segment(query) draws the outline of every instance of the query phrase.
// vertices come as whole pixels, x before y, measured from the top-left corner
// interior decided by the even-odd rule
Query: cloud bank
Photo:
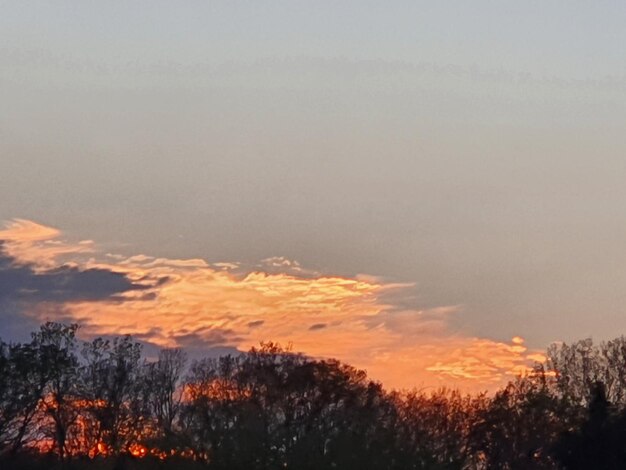
[[[93,241],[67,242],[60,231],[31,221],[14,219],[0,233],[0,301],[7,326],[0,332],[12,334],[22,325],[29,328],[36,322],[48,320],[79,321],[84,335],[132,334],[140,340],[162,347],[181,346],[198,353],[216,351],[246,350],[262,341],[276,341],[314,357],[335,357],[364,369],[373,377],[394,388],[456,386],[471,391],[492,389],[525,370],[542,356],[535,351],[528,351],[522,338],[516,336],[508,343],[450,332],[449,316],[463,313],[459,306],[443,306],[429,310],[412,309],[406,300],[408,285],[388,283],[374,276],[361,275],[350,278],[309,272],[296,262],[280,257],[271,257],[248,269],[239,262],[210,263],[200,259],[168,259],[141,254],[130,256],[100,252]]]

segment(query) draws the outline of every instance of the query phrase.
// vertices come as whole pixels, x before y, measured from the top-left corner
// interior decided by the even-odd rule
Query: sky
[[[243,350],[264,340],[276,340],[315,357],[337,357],[364,369],[390,387],[453,385],[475,390],[500,384],[532,363],[551,342],[611,338],[626,331],[626,185],[626,62],[624,58],[626,3],[615,1],[341,1],[47,2],[0,1],[0,316],[0,337],[19,338],[42,320],[81,321],[83,335],[133,333],[148,345],[186,347],[201,354]]]

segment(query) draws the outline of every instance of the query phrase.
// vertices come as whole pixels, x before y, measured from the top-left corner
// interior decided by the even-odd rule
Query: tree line
[[[289,468],[302,470],[505,469],[626,469],[626,339],[622,337],[596,345],[589,340],[550,346],[546,362],[493,394],[471,395],[448,389],[432,391],[387,391],[360,370],[335,360],[313,359],[268,342],[243,354],[189,361],[183,349],[161,349],[157,358],[144,358],[141,345],[129,336],[81,341],[76,336],[78,326],[46,322],[25,343],[0,342],[0,469],[146,469],[275,470]]]

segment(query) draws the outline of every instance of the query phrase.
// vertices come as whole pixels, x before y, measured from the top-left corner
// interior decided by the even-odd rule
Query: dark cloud
[[[264,324],[266,322],[263,320],[255,320],[257,321],[252,321],[247,324],[249,328],[255,328],[260,326]]]
[[[309,327],[310,332],[311,331],[314,331],[324,329],[327,327],[327,324],[323,323],[317,323],[319,324],[314,324]]]
[[[148,284],[137,284],[130,280],[125,274],[105,269],[97,268],[82,270],[76,267],[64,265],[41,272],[36,272],[31,264],[18,264],[15,259],[0,252],[0,302],[25,302],[29,303],[87,301],[123,300],[122,294],[131,291],[145,290],[155,286]]]
[[[0,301],[0,339],[9,342],[14,341],[23,342],[29,340],[30,333],[38,329],[40,323],[37,319],[24,315],[21,308],[16,302]]]
[[[172,335],[172,338],[183,347],[195,349],[202,349],[219,346],[228,346],[243,340],[233,330],[225,329],[203,327],[191,332],[184,334]]]
[[[230,354],[236,355],[242,352],[232,345],[242,340],[234,331],[229,329],[211,328],[203,327],[185,334],[173,335],[171,337],[175,342],[189,354],[190,358],[195,359],[203,357],[215,357]]]
[[[88,324],[87,319],[81,319],[69,314],[64,307],[65,303],[79,301],[123,301],[122,294],[131,291],[143,291],[157,284],[145,282],[141,284],[134,283],[123,274],[105,269],[88,269],[82,270],[74,266],[63,265],[44,271],[36,271],[31,264],[18,263],[16,259],[2,252],[2,243],[0,240],[0,337],[6,340],[21,341],[27,340],[31,332],[37,330],[40,323],[49,320],[71,323],[76,322]],[[141,297],[148,299],[155,294],[146,290]],[[45,305],[44,309],[38,308]]]
[[[9,342],[15,341],[20,342],[28,341],[32,332],[37,331],[42,323],[49,321],[58,322],[68,324],[77,323],[81,325],[89,324],[86,318],[78,318],[70,313],[60,304],[47,305],[43,311],[39,310],[31,304],[22,301],[6,300],[0,300],[0,339]]]

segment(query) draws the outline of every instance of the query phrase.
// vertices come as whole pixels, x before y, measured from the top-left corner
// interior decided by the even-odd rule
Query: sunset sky
[[[626,333],[626,67],[626,3],[615,1],[276,1],[0,1],[0,337],[21,340],[43,320],[79,321],[83,336],[133,333],[151,352],[156,347],[183,346],[195,355],[236,352],[270,339],[316,357],[337,357],[363,369],[389,387],[457,386],[470,390],[491,389],[533,364],[551,342],[584,338],[607,339]]]

